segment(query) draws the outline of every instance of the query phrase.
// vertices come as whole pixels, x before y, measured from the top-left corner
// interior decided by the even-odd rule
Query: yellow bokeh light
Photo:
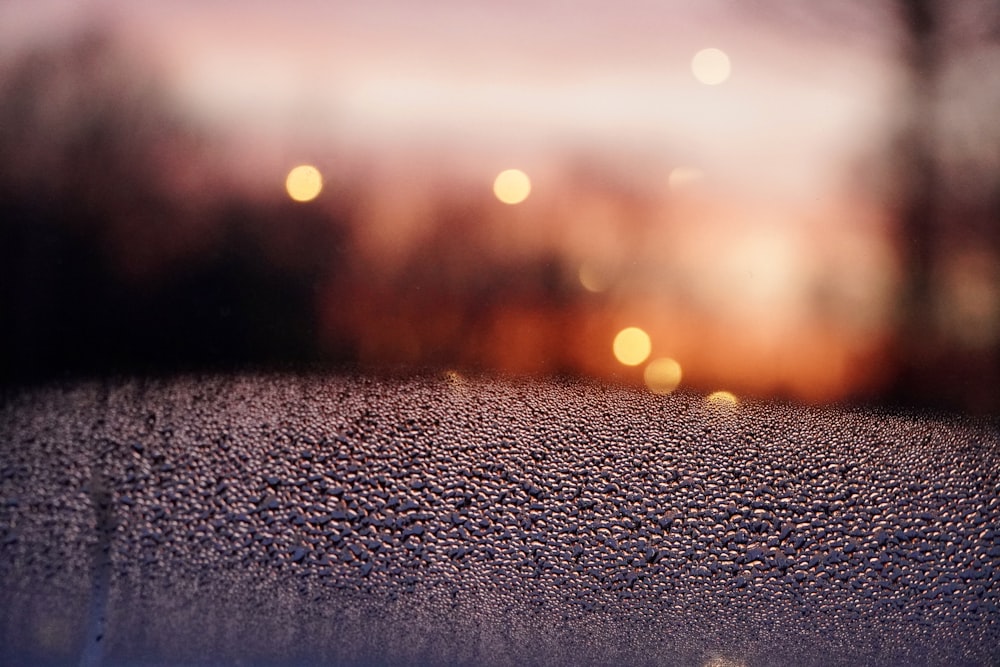
[[[517,169],[507,169],[499,174],[494,181],[493,191],[498,200],[506,204],[517,204],[523,202],[529,195],[531,191],[531,181],[524,172]]]
[[[707,403],[711,406],[719,408],[731,408],[737,406],[739,402],[738,398],[732,393],[728,391],[719,390],[709,394],[706,398]]]
[[[625,365],[634,366],[644,362],[651,352],[651,340],[647,333],[638,327],[627,327],[619,332],[614,338],[613,347],[614,355],[619,362]]]
[[[300,165],[293,168],[287,175],[285,184],[287,192],[291,199],[298,202],[307,202],[316,198],[323,188],[322,177],[318,169],[311,165]]]
[[[720,85],[730,78],[731,71],[730,57],[723,51],[716,48],[706,48],[697,52],[693,58],[691,64],[692,73],[699,82],[706,85]]]
[[[682,370],[680,364],[672,358],[658,358],[647,365],[644,371],[644,380],[650,391],[657,394],[670,394],[679,384],[682,377]]]
[[[671,170],[668,179],[668,184],[670,189],[676,191],[692,187],[701,182],[704,178],[704,172],[698,168],[687,166],[680,166]]]

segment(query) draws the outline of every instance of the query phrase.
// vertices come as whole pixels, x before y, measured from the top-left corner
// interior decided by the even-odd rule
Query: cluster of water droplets
[[[0,577],[15,601],[0,617],[0,637],[27,655],[78,651],[94,574],[94,546],[112,557],[105,655],[125,660],[141,655],[195,661],[211,656],[392,664],[733,664],[984,664],[1000,656],[1000,457],[996,429],[989,424],[749,403],[721,408],[684,393],[662,397],[623,388],[561,382],[464,378],[453,373],[443,378],[240,377],[128,382],[30,391],[14,396],[0,411],[3,453],[0,474]],[[94,479],[109,490],[113,521],[94,511]],[[40,601],[61,598],[62,615]],[[46,636],[36,625],[56,623]]]

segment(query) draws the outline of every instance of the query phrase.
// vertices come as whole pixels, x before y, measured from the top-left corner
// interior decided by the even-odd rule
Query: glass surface
[[[1000,5],[985,1],[888,0],[806,4],[790,0],[582,2],[150,2],[51,0],[0,5],[0,584],[0,662],[15,664],[648,664],[721,665],[992,664],[999,659],[1000,464],[996,417],[1000,408]]]

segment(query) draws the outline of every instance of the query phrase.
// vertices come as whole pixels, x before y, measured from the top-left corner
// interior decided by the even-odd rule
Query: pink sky
[[[736,2],[493,2],[431,1],[241,3],[227,2],[42,1],[4,6],[5,39],[28,42],[54,30],[86,23],[110,23],[164,72],[180,104],[194,115],[231,132],[238,143],[252,135],[256,154],[269,145],[281,160],[295,151],[331,145],[341,150],[392,153],[414,145],[457,156],[465,169],[470,154],[500,161],[549,160],[557,153],[575,150],[635,154],[667,170],[679,164],[695,164],[719,183],[771,197],[816,198],[838,185],[848,164],[885,134],[886,112],[894,93],[891,45],[872,37],[887,21],[861,20],[865,33],[824,31],[782,3],[766,3],[753,11]],[[725,49],[734,64],[731,80],[718,87],[701,86],[690,74],[690,59],[699,49],[711,46]]]
[[[352,2],[79,2],[46,0],[0,6],[0,36],[11,49],[64,35],[75,26],[106,23],[164,79],[175,104],[228,145],[232,169],[260,192],[278,193],[288,167],[304,161],[319,165],[331,187],[360,180],[355,166],[363,164],[370,193],[360,195],[357,239],[376,270],[392,271],[433,232],[433,201],[449,189],[486,194],[496,172],[518,166],[533,177],[532,197],[518,209],[490,212],[475,222],[495,236],[497,253],[557,252],[570,266],[590,262],[610,266],[622,279],[608,291],[583,354],[590,356],[617,327],[639,323],[705,378],[728,377],[769,390],[783,386],[813,399],[837,395],[855,360],[873,354],[887,321],[895,276],[878,187],[865,181],[881,167],[897,83],[889,20],[861,2],[831,27],[826,17],[804,16],[792,3],[676,2],[469,2],[461,0]],[[691,74],[691,58],[706,46],[723,49],[732,61],[732,77],[720,86],[703,86]],[[667,177],[678,165],[698,168],[705,178],[692,189],[670,190]],[[822,288],[841,318],[832,334],[815,315],[815,294]],[[573,173],[573,164],[599,164],[597,182]],[[599,374],[615,363],[604,356],[581,362]],[[675,293],[678,284],[691,285],[683,300]],[[816,367],[811,377],[796,369]]]

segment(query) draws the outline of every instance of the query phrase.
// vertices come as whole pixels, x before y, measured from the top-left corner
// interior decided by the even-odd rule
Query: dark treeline
[[[293,365],[319,360],[313,292],[337,270],[338,226],[315,210],[281,203],[251,207],[228,195],[210,203],[188,201],[172,181],[180,161],[191,179],[213,177],[210,143],[167,105],[161,91],[140,72],[130,70],[114,42],[92,33],[60,47],[30,53],[9,64],[0,83],[0,289],[0,376],[16,382],[80,375]],[[301,248],[296,262],[281,265],[268,259],[269,226],[277,222]],[[327,249],[322,259],[309,248]]]

